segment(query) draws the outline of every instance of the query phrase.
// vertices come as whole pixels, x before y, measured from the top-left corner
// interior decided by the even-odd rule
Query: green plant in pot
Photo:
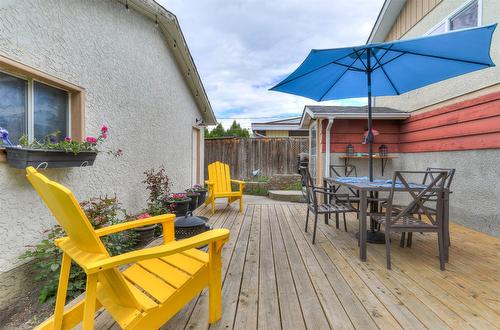
[[[197,202],[197,206],[199,207],[200,206],[205,202],[208,189],[205,187],[199,184],[195,184],[191,189],[193,191],[199,194]]]
[[[170,209],[172,213],[175,213],[178,217],[180,216],[184,216],[187,212],[189,209],[189,203],[191,202],[191,198],[188,197],[186,193],[175,193],[173,194],[172,194],[164,200],[165,205]]]
[[[190,189],[186,189],[186,193],[189,198],[191,198],[191,200],[189,204],[189,211],[194,211],[199,206],[198,202],[198,198],[199,200],[201,194],[195,191],[191,188]]]
[[[149,194],[147,203],[147,208],[140,216],[147,217],[144,215],[155,216],[172,212],[164,202],[165,196],[169,196],[171,182],[163,166],[157,169],[152,168],[144,172],[145,178],[143,181]],[[160,235],[161,231],[157,225],[153,223],[153,225],[137,228],[137,231],[140,232],[140,238],[144,237],[146,241],[150,235],[156,233],[156,236]],[[144,240],[141,244],[147,244]]]

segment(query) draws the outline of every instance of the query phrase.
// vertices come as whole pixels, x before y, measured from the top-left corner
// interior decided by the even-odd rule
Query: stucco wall
[[[491,50],[491,56],[494,62],[497,66],[468,74],[424,87],[414,91],[406,93],[400,96],[382,97],[375,97],[375,104],[378,106],[385,106],[406,111],[412,111],[451,99],[452,98],[500,83],[500,46],[500,32],[498,28],[494,33]],[[465,2],[465,0],[444,0],[401,38],[403,39],[422,36]],[[496,0],[482,0],[482,25],[489,25],[500,21],[500,1]]]
[[[90,135],[96,133],[103,122],[110,127],[110,137],[104,146],[113,149],[123,148],[124,155],[117,159],[104,153],[99,154],[94,167],[46,170],[45,174],[69,187],[79,200],[101,195],[116,195],[129,212],[136,212],[145,206],[146,192],[142,182],[143,170],[164,164],[174,184],[174,190],[181,190],[191,185],[192,165],[192,125],[200,114],[160,31],[151,20],[132,10],[128,11],[116,0],[51,0],[11,1],[5,0],[0,3],[0,54],[34,67],[86,89],[86,132]],[[18,256],[28,246],[40,241],[44,230],[56,223],[25,178],[23,171],[10,168],[6,163],[0,163],[0,274],[19,264]]]
[[[500,149],[491,150],[453,151],[445,152],[399,153],[397,158],[389,161],[386,168],[384,178],[392,179],[393,171],[398,170],[423,170],[428,167],[455,168],[456,172],[451,187],[452,193],[450,197],[450,217],[452,221],[485,233],[500,237],[500,188],[500,176],[498,170],[498,159],[500,159]],[[356,166],[359,176],[367,176],[367,160],[358,160],[350,163]],[[380,160],[374,160],[374,174],[375,178],[381,178],[380,165]],[[343,164],[343,160],[337,159],[341,154],[331,154],[332,164]]]

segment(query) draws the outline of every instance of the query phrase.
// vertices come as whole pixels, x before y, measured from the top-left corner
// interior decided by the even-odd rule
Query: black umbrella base
[[[385,244],[385,232],[367,230],[367,242],[373,244]],[[359,238],[359,233],[358,231],[355,235],[356,238]]]

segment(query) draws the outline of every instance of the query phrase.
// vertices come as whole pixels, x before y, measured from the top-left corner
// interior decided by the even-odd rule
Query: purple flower
[[[9,132],[5,129],[1,127],[0,128],[0,139],[2,140],[3,144],[11,146],[12,144],[10,140],[9,139]]]

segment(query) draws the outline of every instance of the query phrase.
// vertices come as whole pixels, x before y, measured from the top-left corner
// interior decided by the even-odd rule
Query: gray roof
[[[300,124],[300,128],[308,128],[309,124],[312,119],[321,118],[332,119],[336,118],[341,119],[356,119],[365,118],[369,115],[367,113],[368,111],[367,106],[313,106],[305,105]],[[406,119],[411,115],[407,112],[387,107],[372,107],[373,119]]]
[[[343,114],[363,114],[368,112],[367,106],[307,106],[305,107],[314,113]],[[384,107],[372,107],[372,113],[385,114],[394,114],[405,113],[404,111],[398,110],[392,108]]]

